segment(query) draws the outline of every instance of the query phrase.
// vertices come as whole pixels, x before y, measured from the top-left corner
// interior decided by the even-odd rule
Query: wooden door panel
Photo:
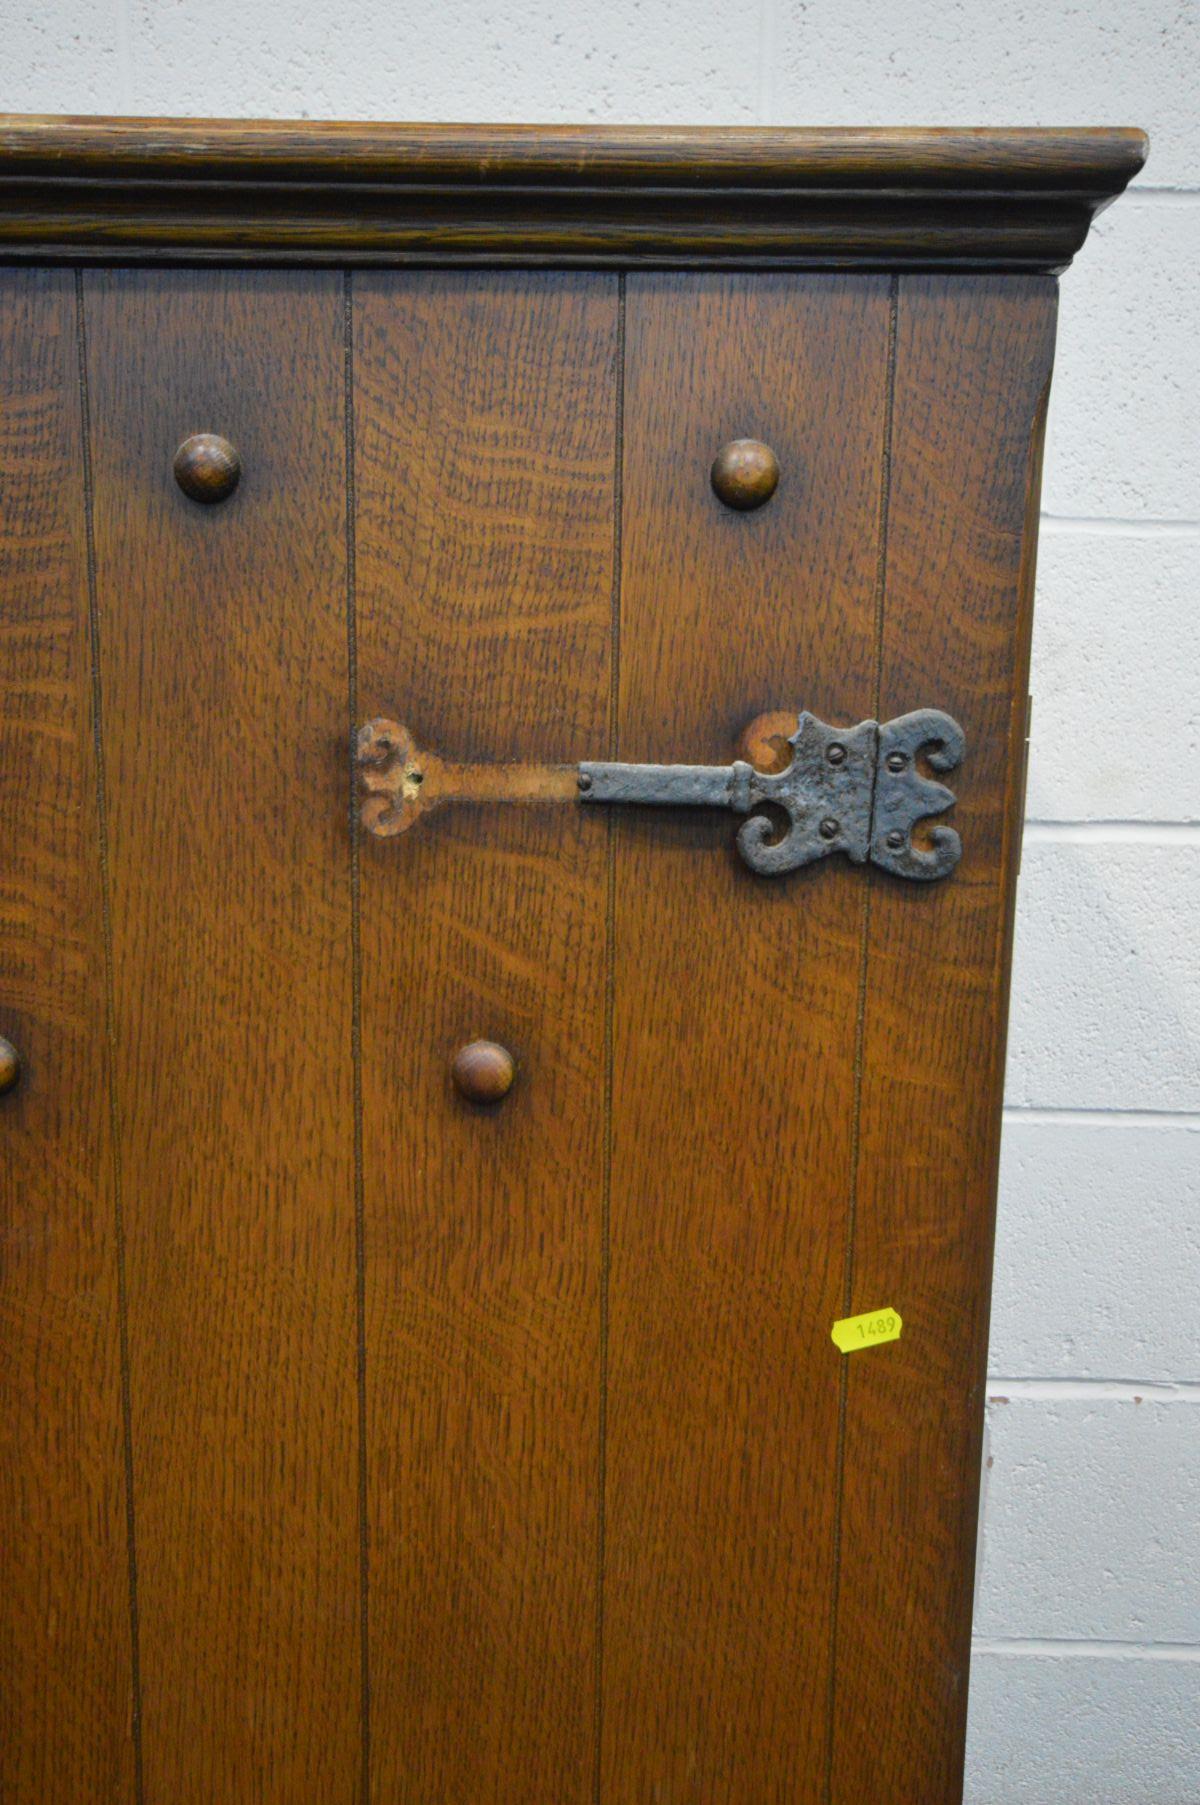
[[[1040,278],[436,272],[176,273],[2,277],[0,451],[18,512],[4,523],[0,812],[12,851],[0,904],[15,963],[5,1018],[39,1081],[7,1098],[3,1286],[10,1518],[29,1531],[34,1481],[55,1499],[50,1529],[5,1547],[8,1707],[24,1730],[0,1770],[17,1800],[328,1801],[854,1805],[886,1775],[895,1796],[952,1805],[960,1788],[978,1444],[1040,425],[1051,359],[1054,283]],[[728,761],[753,716],[803,708],[845,724],[926,704],[950,710],[968,733],[956,818],[966,851],[948,883],[910,885],[838,860],[764,880],[738,862],[732,819],[700,811],[456,804],[388,842],[358,832],[347,741],[353,723],[386,713],[452,761]],[[242,452],[243,483],[219,508],[188,502],[169,475],[178,441],[200,428],[224,432]],[[715,499],[708,468],[725,440],[752,434],[775,448],[783,477],[768,507],[739,514]],[[500,1107],[472,1107],[451,1086],[453,1052],[481,1036],[513,1050],[518,1081]],[[887,1304],[905,1318],[900,1342],[847,1360],[828,1337],[835,1317]]]
[[[133,1695],[120,1336],[119,1225],[113,1180],[100,836],[92,718],[84,467],[75,279],[72,273],[0,271],[0,772],[0,923],[4,966],[2,1032],[23,1056],[21,1085],[4,1098],[0,1201],[0,1797],[25,1805],[113,1805],[134,1799]]]
[[[366,1285],[372,1767],[377,1798],[460,1805],[592,1800],[598,1557],[606,925],[610,876],[607,823],[563,807],[446,807],[400,839],[361,845],[363,1149]],[[455,759],[566,761],[609,745],[618,343],[617,280],[604,276],[427,274],[354,278],[355,477],[359,716],[396,715],[425,747]],[[481,1036],[507,1044],[517,1060],[517,1085],[499,1108],[479,1109],[454,1095],[448,1067],[457,1046]]]
[[[358,1429],[356,1382],[350,855],[348,842],[343,319],[341,281],[331,275],[99,272],[85,277],[113,953],[115,1086],[127,1244],[135,1518],[146,1797],[206,1805],[360,1797]],[[221,431],[240,449],[245,471],[236,494],[214,508],[187,501],[170,476],[176,444],[195,430]]]
[[[731,820],[706,813],[630,810],[616,828],[611,1239],[608,1333],[603,1709],[605,1799],[710,1802],[816,1801],[824,1797],[835,1560],[839,1366],[828,1332],[841,1306],[843,1241],[854,1188],[865,892],[861,873],[836,860],[777,880],[753,876],[736,857]],[[890,293],[885,277],[663,276],[628,280],[620,641],[619,755],[632,760],[727,762],[751,717],[809,706],[828,721],[854,723],[871,713],[877,684],[881,481],[888,408]],[[746,435],[773,446],[783,474],[770,506],[751,514],[728,511],[711,492],[708,467],[722,443]]]
[[[892,1305],[905,1321],[900,1342],[847,1362],[833,1781],[834,1805],[854,1805],[883,1779],[895,1797],[949,1805],[961,1797],[982,1413],[999,1129],[1042,431],[1053,353],[1056,287],[1051,279],[901,277],[899,299],[882,632],[881,719],[932,700],[961,722],[968,738],[955,815],[965,851],[950,881],[917,887],[871,872],[858,1202],[848,1239],[846,1314]]]

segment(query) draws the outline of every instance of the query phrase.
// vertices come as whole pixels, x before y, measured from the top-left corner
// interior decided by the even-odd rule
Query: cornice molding
[[[1120,193],[1145,160],[1147,139],[1131,129],[1008,129],[1002,130],[492,127],[22,117],[0,115],[0,259],[31,261],[542,265],[601,267],[778,267],[1059,271],[1083,244],[1093,216]]]

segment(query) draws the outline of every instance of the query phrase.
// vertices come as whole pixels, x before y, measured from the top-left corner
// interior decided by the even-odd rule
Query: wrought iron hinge
[[[958,767],[964,751],[964,732],[949,715],[923,708],[882,724],[869,719],[849,728],[830,727],[805,711],[787,741],[792,756],[784,769],[768,772],[740,759],[727,766],[651,765],[588,761],[576,766],[458,766],[416,751],[407,730],[387,720],[370,721],[359,731],[357,755],[368,796],[361,815],[366,830],[386,837],[405,830],[427,809],[447,801],[553,801],[576,797],[580,803],[718,807],[747,817],[737,834],[737,848],[749,868],[762,875],[782,874],[839,851],[858,865],[869,861],[901,877],[928,881],[948,875],[962,856],[959,835],[943,822],[927,826],[918,840],[913,830],[954,805],[954,793],[918,767],[922,756],[932,772],[945,773]]]

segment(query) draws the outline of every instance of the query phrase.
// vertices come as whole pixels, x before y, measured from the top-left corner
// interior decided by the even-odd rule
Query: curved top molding
[[[1133,129],[842,129],[399,125],[0,116],[0,259],[318,264],[523,264],[606,267],[780,267],[1058,271],[1081,246],[1093,216],[1121,192],[1146,159],[1147,139]]]

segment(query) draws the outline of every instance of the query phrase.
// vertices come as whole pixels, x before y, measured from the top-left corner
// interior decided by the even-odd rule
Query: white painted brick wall
[[[1200,795],[1200,702],[1195,649],[1200,623],[1200,532],[1143,524],[1120,531],[1048,518],[1043,521],[1038,560],[1033,679],[1036,696],[1029,776],[1028,812],[1033,822],[1187,821]],[[1163,751],[1148,756],[1148,716],[1155,744]]]
[[[1001,1392],[1009,1380],[1094,1380],[1154,1386],[1174,1382],[1200,1386],[1200,1339],[1197,1334],[1200,1293],[1200,1119],[1102,1114],[1086,1118],[1013,1110],[1006,1125],[1002,1158],[990,1366]]]
[[[1102,220],[1063,288],[1059,357],[1048,444],[1034,682],[1037,703],[1018,943],[994,1322],[989,1432],[967,1792],[972,1805],[1200,1805],[1200,958],[1196,957],[1200,871],[1200,628],[1200,334],[1196,300],[1200,250],[1200,14],[1194,0],[1075,0],[1055,6],[996,0],[760,0],[756,8],[720,9],[707,0],[441,0],[360,0],[352,7],[250,0],[214,13],[164,0],[0,0],[0,108],[23,111],[425,119],[934,124],[1134,123],[1152,132],[1153,158],[1139,187]]]
[[[1177,1645],[1194,1639],[1200,1620],[1200,1568],[1195,1558],[1196,1502],[1200,1492],[1200,1441],[1191,1391],[1094,1383],[1088,1389],[1062,1382],[999,1383],[989,1390],[987,1502],[976,1610],[976,1633],[986,1639],[1017,1637],[1118,1643],[1148,1640]],[[1116,1474],[1121,1508],[1113,1509]]]
[[[1200,336],[1196,331],[1196,274],[1200,259],[1200,195],[1141,193],[1135,188],[1098,220],[1088,244],[1062,286],[1059,345],[1048,426],[1043,505],[1049,515],[1127,517],[1139,520],[1194,520],[1200,512],[1200,441],[1195,404],[1200,385]]]
[[[970,1757],[966,1805],[1139,1805],[1196,1805],[1197,1726],[1200,1722],[1200,1664],[1195,1649],[1151,1649],[1141,1645],[1011,1644],[1002,1649],[980,1642],[973,1662]]]
[[[1038,1108],[1140,1110],[1200,1112],[1200,960],[1197,956],[1197,900],[1200,896],[1200,843],[1180,833],[1157,843],[1154,827],[1061,829],[1052,824],[1026,828],[1016,942],[1006,1098],[1012,1105]],[[1105,732],[1104,715],[1097,709],[1096,733]]]

